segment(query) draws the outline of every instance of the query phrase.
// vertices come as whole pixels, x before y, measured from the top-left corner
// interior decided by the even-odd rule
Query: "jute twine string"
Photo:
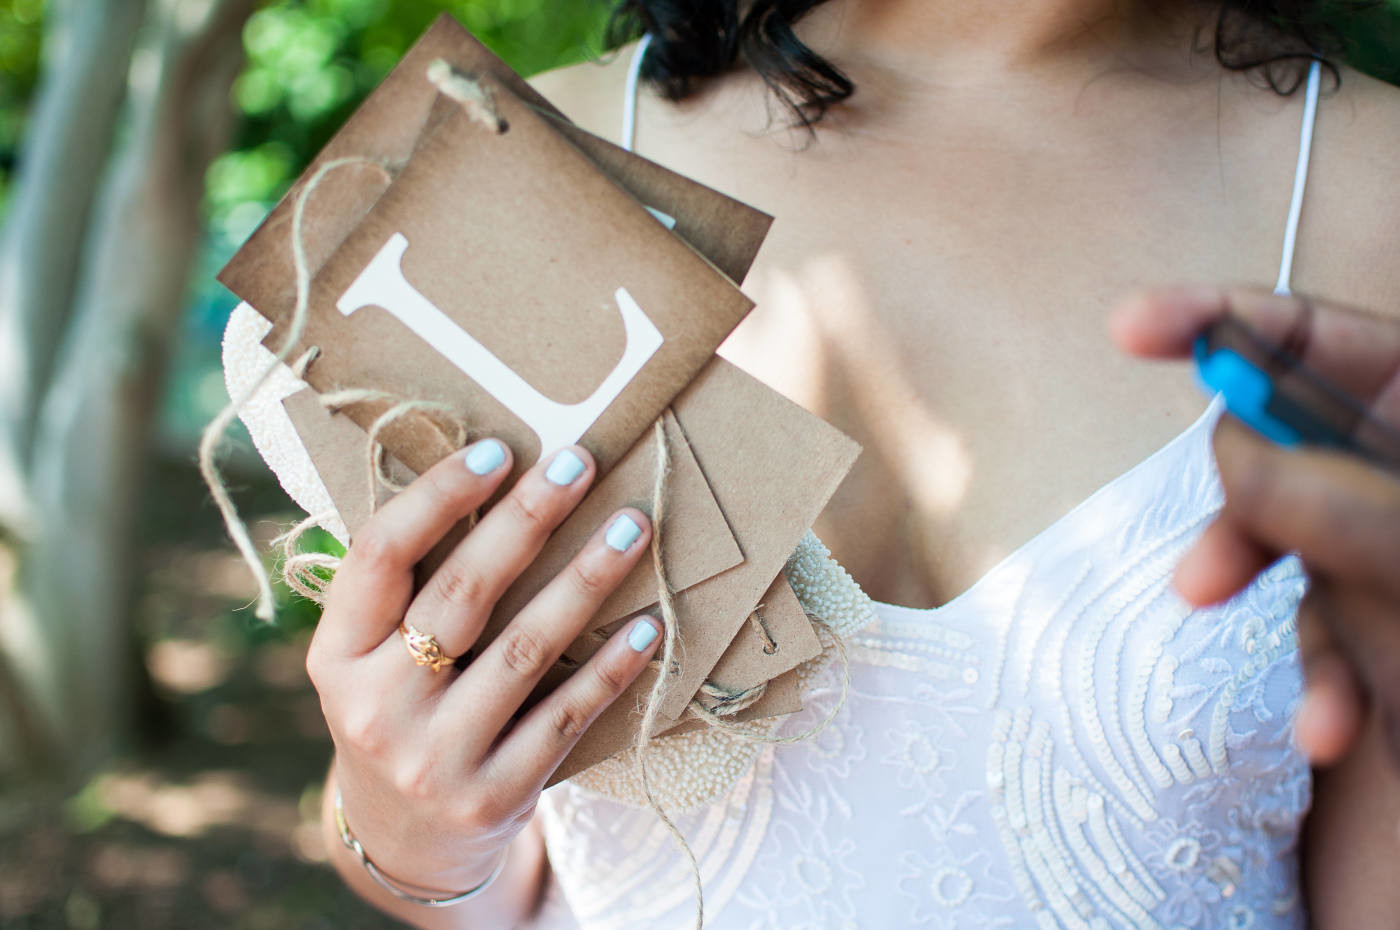
[[[679,650],[678,623],[661,553],[661,540],[664,527],[666,478],[670,470],[670,459],[663,422],[659,417],[654,426],[657,460],[652,498],[653,533],[651,543],[652,564],[658,587],[659,609],[665,626],[657,677],[648,696],[634,754],[636,776],[646,803],[671,835],[690,865],[696,899],[696,930],[703,930],[704,898],[701,873],[695,853],[675,823],[665,812],[652,792],[647,760],[668,677],[676,662],[676,654]],[[843,707],[849,691],[850,667],[844,644],[817,619],[812,618],[821,638],[830,640],[840,655],[843,667],[841,696],[826,717],[808,732],[785,737],[750,734],[724,719],[757,701],[766,688],[766,684],[744,692],[728,692],[708,680],[702,685],[701,692],[720,699],[719,706],[712,709],[702,698],[691,699],[688,711],[712,727],[749,741],[780,744],[801,742],[815,737],[829,726]],[[765,639],[772,642],[764,628]]]
[[[490,90],[472,77],[456,72],[449,63],[442,59],[436,59],[427,67],[427,78],[444,95],[460,104],[466,114],[472,121],[497,134],[503,133],[509,128],[507,122],[499,114]]]
[[[752,704],[753,700],[732,710],[713,708],[698,699],[691,701],[687,708],[689,714],[700,719],[709,725],[743,741],[766,744],[790,744],[804,742],[818,736],[830,726],[843,707],[848,697],[850,684],[850,662],[844,641],[829,629],[827,624],[820,619],[809,615],[823,645],[822,657],[833,651],[841,662],[841,695],[824,718],[807,731],[787,736],[777,736],[750,732],[725,718]]]
[[[298,544],[304,534],[322,524],[335,515],[332,511],[310,515],[276,538],[273,544],[281,548],[282,556],[280,571],[285,583],[298,594],[324,606],[326,589],[341,561],[339,557],[325,553],[300,551]]]
[[[692,702],[716,714],[725,715],[732,715],[751,706],[765,695],[767,688],[766,682],[751,688],[738,690],[724,688],[707,679],[701,686]]]
[[[661,535],[664,529],[665,507],[665,482],[670,470],[670,457],[662,419],[658,418],[654,426],[656,445],[656,463],[652,497],[652,537],[650,546],[653,570],[657,581],[659,609],[663,623],[663,640],[657,677],[648,696],[637,738],[635,754],[635,770],[643,796],[652,811],[670,833],[690,865],[697,903],[696,930],[701,930],[703,922],[704,900],[700,869],[694,852],[680,831],[655,798],[651,788],[647,754],[659,714],[668,679],[676,665],[679,648],[678,623],[661,553]]]
[[[763,621],[760,611],[764,605],[760,605],[748,617],[749,622],[764,643],[764,654],[771,655],[776,653],[778,647],[776,642],[772,637]]]
[[[251,383],[229,402],[207,425],[201,437],[198,459],[200,472],[224,520],[227,531],[254,577],[258,589],[255,616],[269,623],[274,619],[275,601],[270,578],[252,541],[246,524],[240,517],[216,463],[218,447],[240,409],[256,394],[287,359],[304,334],[309,317],[310,272],[303,234],[305,210],[311,195],[330,173],[346,167],[356,166],[377,168],[392,180],[393,168],[379,160],[362,155],[331,160],[321,165],[294,198],[290,233],[295,285],[295,303],[285,339],[271,360]]]
[[[384,486],[395,492],[403,490],[405,486],[388,473],[384,449],[378,438],[386,428],[411,415],[425,416],[439,431],[451,449],[455,450],[464,447],[469,436],[468,428],[450,405],[432,400],[409,399],[384,391],[369,389],[346,389],[319,395],[321,405],[333,413],[364,403],[383,403],[389,406],[375,418],[367,434],[367,464],[368,512],[372,514],[377,511],[379,486]]]

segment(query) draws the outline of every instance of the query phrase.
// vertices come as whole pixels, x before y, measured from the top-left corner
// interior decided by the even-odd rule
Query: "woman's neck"
[[[942,84],[975,81],[994,73],[1022,72],[1088,65],[1100,68],[1108,60],[1137,68],[1155,68],[1171,62],[1186,63],[1194,29],[1203,19],[1203,6],[1193,2],[1152,4],[1130,0],[1024,0],[1014,4],[1001,0],[828,0],[803,22],[803,36],[815,49],[841,63],[897,72],[906,77]]]

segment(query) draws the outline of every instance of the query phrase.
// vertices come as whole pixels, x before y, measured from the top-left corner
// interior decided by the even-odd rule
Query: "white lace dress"
[[[1226,605],[1193,612],[1169,588],[1171,569],[1223,500],[1209,446],[1214,406],[1180,437],[1090,498],[942,608],[924,611],[881,604],[877,623],[853,639],[851,695],[832,725],[813,742],[765,748],[723,797],[677,820],[703,865],[707,927],[740,930],[1050,928],[1201,928],[1283,930],[1307,924],[1299,889],[1297,843],[1310,796],[1309,765],[1292,744],[1290,721],[1302,688],[1295,646],[1295,610],[1306,583],[1296,559],[1282,561]],[[548,792],[541,806],[554,873],[548,905],[537,926],[661,930],[694,926],[689,866],[653,815],[568,783]],[[832,684],[786,729],[805,730],[836,697]]]

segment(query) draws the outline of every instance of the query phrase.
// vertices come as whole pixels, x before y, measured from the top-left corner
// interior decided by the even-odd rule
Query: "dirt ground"
[[[177,462],[154,473],[147,505],[146,576],[138,610],[142,651],[152,684],[139,744],[73,789],[38,788],[0,798],[0,928],[7,930],[184,930],[214,928],[245,930],[376,930],[401,926],[357,902],[324,862],[318,822],[322,780],[331,748],[302,660],[315,613],[304,604],[283,611],[277,628],[263,626],[246,607],[253,590],[189,464]],[[247,478],[240,499],[263,519],[255,527],[266,538],[293,516],[279,490]]]

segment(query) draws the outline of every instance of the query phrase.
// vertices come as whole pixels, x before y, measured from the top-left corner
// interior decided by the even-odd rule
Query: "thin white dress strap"
[[[635,50],[629,65],[625,93],[621,139],[622,147],[629,152],[634,151],[636,125],[637,99],[641,67],[652,39],[652,34],[648,33],[643,36]]]
[[[1298,228],[1308,172],[1320,84],[1321,61],[1314,59],[1310,67],[1307,81],[1305,106],[1300,135],[1297,164],[1295,172],[1292,196],[1286,227],[1279,273],[1275,289],[1275,294],[1290,295],[1290,282]]]

